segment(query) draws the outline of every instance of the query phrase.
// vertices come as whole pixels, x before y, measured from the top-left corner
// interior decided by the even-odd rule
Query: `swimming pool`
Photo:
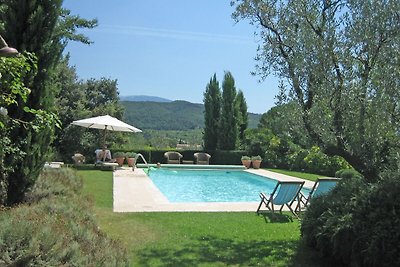
[[[243,171],[231,170],[181,170],[157,169],[149,172],[149,176],[153,182],[166,197],[171,202],[255,202],[259,201],[259,193],[262,191],[267,193],[271,193],[275,187],[277,182],[276,180]]]

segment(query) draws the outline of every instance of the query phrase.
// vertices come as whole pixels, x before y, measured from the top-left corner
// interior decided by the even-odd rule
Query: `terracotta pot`
[[[250,166],[252,162],[251,160],[242,160],[242,163],[247,169],[251,167]]]
[[[260,160],[252,160],[252,165],[254,169],[259,169],[262,161]]]
[[[124,163],[125,159],[124,157],[119,157],[115,159],[117,160],[116,161],[121,168]]]
[[[129,167],[134,167],[136,162],[136,159],[134,158],[127,158],[127,162]]]

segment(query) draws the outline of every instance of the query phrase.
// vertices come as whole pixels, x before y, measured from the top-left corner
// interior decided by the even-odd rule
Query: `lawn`
[[[102,230],[111,237],[120,240],[127,249],[131,258],[132,266],[322,266],[319,259],[312,253],[300,245],[300,224],[298,220],[293,218],[287,213],[280,215],[257,216],[254,212],[216,212],[212,213],[196,212],[174,213],[112,213],[112,172],[107,172],[88,170],[79,171],[84,181],[84,193],[93,198],[95,212]]]
[[[315,181],[319,178],[325,176],[321,175],[313,174],[301,172],[292,171],[280,169],[269,169],[267,170],[283,174],[300,178],[308,180]]]

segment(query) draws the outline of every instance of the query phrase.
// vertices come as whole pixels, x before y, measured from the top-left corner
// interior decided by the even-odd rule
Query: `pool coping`
[[[210,170],[214,169],[227,170],[225,169],[245,170],[246,168],[242,165],[211,165],[191,164],[161,164],[158,166],[162,168],[175,169],[208,169],[206,170],[211,169]],[[157,164],[144,164],[142,163],[137,165],[138,168],[146,168],[151,167],[158,168]]]
[[[154,184],[142,168],[135,168],[134,172],[131,168],[122,167],[113,172],[113,211],[116,212],[243,212],[256,211],[259,202],[203,202],[181,203],[173,203],[168,200]],[[313,186],[314,182],[282,174],[277,173],[262,169],[248,169],[244,171],[274,179],[281,181],[305,181],[304,187],[309,188]]]

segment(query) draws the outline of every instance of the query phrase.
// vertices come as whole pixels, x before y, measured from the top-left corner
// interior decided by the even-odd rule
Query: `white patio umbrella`
[[[106,116],[100,116],[74,121],[70,124],[83,127],[90,128],[100,129],[104,130],[103,142],[103,146],[105,143],[105,139],[107,130],[113,131],[128,132],[134,133],[141,132],[143,131],[139,129],[126,123],[119,120],[118,119],[108,115],[104,115]]]

